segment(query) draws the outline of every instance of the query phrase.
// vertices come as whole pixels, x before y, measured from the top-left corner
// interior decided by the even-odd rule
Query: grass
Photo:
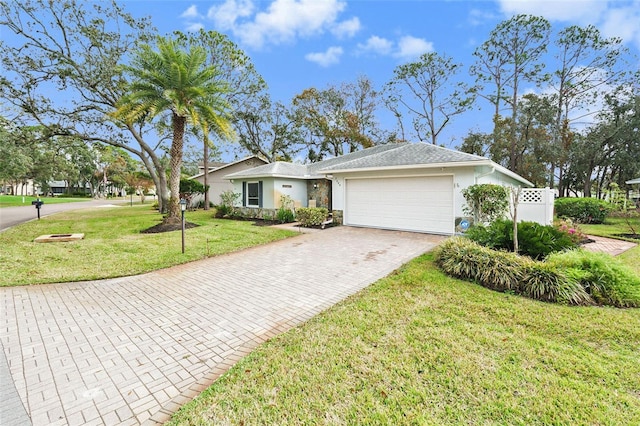
[[[435,268],[430,254],[417,258],[384,279],[303,324],[257,348],[191,403],[174,415],[170,425],[255,424],[640,424],[640,310],[565,306],[548,304],[493,291],[448,277]],[[187,219],[202,226],[187,230],[186,253],[180,254],[180,231],[162,234],[139,234],[160,220],[160,215],[144,206],[79,211],[51,216],[0,233],[0,286],[89,279],[140,273],[286,237],[292,233],[271,228],[254,226],[250,223],[212,219],[212,212],[187,212]],[[85,232],[85,240],[66,243],[35,244],[32,240],[40,234]],[[631,255],[625,262],[640,264],[640,251]]]
[[[294,233],[276,228],[253,226],[252,222],[213,219],[213,211],[186,212],[187,221],[200,225],[185,232],[185,254],[181,254],[181,231],[153,234],[143,234],[139,232],[161,222],[161,216],[148,205],[130,207],[118,207],[83,210],[47,216],[39,221],[29,222],[0,233],[0,286],[6,286],[89,280],[138,274],[220,254],[226,253],[288,237]],[[85,239],[71,242],[35,243],[34,239],[41,234],[85,233]]]
[[[622,237],[619,234],[627,234],[631,233],[631,230],[624,218],[618,217],[608,217],[603,224],[579,224],[580,229],[587,234],[605,237],[621,239],[634,242],[638,242],[638,240]],[[631,223],[636,232],[640,232],[640,218],[631,218]]]
[[[4,195],[0,195],[0,207],[11,207],[20,206],[31,205],[31,202],[36,200],[36,197],[32,196],[24,196]],[[41,197],[40,199],[46,204],[55,204],[77,202],[86,201],[90,201],[92,198],[78,198],[56,197]]]
[[[619,239],[634,242],[639,245],[617,256],[621,260],[628,266],[634,270],[640,276],[640,240],[621,237],[618,234],[627,234],[631,232],[628,226],[623,218],[609,217],[604,224],[583,224],[579,225],[580,229],[584,232],[590,235]],[[634,218],[632,224],[636,232],[640,232],[640,218]]]
[[[306,424],[527,424],[640,424],[640,318],[639,311],[604,308],[578,308],[543,303],[493,291],[445,276],[434,267],[430,254],[409,263],[391,275],[302,325],[264,344],[242,360],[201,395],[175,414],[169,425],[256,424],[301,425]]]

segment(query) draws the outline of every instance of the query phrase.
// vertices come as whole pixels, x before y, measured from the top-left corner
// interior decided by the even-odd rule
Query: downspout
[[[475,183],[478,184],[479,179],[490,175],[495,173],[495,166],[492,166],[490,171],[488,172],[475,177]]]

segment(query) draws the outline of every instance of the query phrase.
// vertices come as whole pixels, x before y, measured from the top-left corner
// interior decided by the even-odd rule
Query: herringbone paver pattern
[[[16,391],[34,425],[125,425],[162,423],[179,407],[193,398],[258,344],[306,320],[392,271],[410,259],[434,247],[443,238],[420,234],[338,227],[227,255],[138,276],[90,282],[7,288],[0,289],[0,338],[14,387],[1,385],[1,392]],[[5,410],[0,410],[0,423],[9,418]]]

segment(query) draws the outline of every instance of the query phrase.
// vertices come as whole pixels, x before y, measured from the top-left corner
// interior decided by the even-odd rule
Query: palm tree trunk
[[[174,113],[172,118],[173,136],[170,152],[170,193],[168,214],[163,221],[165,223],[175,223],[181,220],[181,213],[179,204],[180,194],[180,183],[182,162],[183,150],[183,141],[186,122],[186,117],[182,117]]]
[[[203,156],[204,176],[203,183],[205,188],[204,201],[204,210],[209,210],[209,204],[210,202],[209,197],[208,182],[208,178],[209,172],[208,174],[209,164],[208,160],[209,154],[209,142],[208,135],[204,134],[204,149]]]

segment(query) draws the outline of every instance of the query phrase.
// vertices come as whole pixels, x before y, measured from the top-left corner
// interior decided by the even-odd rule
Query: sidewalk
[[[636,246],[636,243],[620,240],[602,237],[587,235],[588,238],[594,241],[594,242],[583,245],[582,248],[592,252],[607,253],[613,256],[616,256]]]

